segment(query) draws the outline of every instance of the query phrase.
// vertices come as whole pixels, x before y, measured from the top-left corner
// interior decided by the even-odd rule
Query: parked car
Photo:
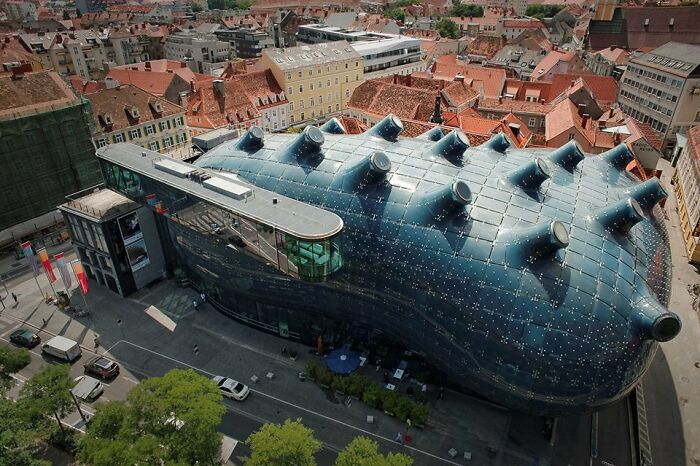
[[[72,362],[82,354],[82,350],[77,342],[61,336],[55,336],[42,346],[42,353],[70,362]]]
[[[38,345],[41,340],[39,336],[32,332],[26,329],[18,329],[13,332],[10,336],[10,341],[15,344],[21,346],[28,348],[32,348]]]
[[[212,379],[216,383],[220,393],[225,397],[231,398],[242,402],[250,393],[249,387],[233,379],[221,376],[217,376]]]
[[[109,379],[117,376],[120,372],[120,368],[118,364],[112,360],[103,356],[96,356],[88,360],[84,365],[84,369],[85,373],[89,373],[105,379]]]
[[[104,392],[104,385],[98,380],[88,376],[80,376],[74,379],[77,383],[71,390],[76,397],[86,401],[92,401],[99,397]]]

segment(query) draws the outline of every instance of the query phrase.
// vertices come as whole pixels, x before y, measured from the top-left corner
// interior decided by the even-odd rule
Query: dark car
[[[102,356],[97,356],[92,358],[84,364],[84,369],[85,373],[90,373],[95,375],[104,379],[109,379],[118,375],[120,371],[118,364],[110,359]]]
[[[26,329],[18,329],[13,332],[10,336],[10,341],[20,346],[28,348],[32,348],[38,345],[41,340],[39,336],[32,332]]]

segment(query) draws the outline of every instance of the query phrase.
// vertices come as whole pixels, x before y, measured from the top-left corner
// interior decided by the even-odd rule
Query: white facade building
[[[365,79],[372,79],[395,74],[407,75],[416,72],[425,71],[426,64],[421,58],[420,39],[395,36],[387,36],[381,39],[353,42],[349,45],[363,58]]]
[[[217,40],[216,36],[212,34],[210,35],[199,34],[195,32],[179,32],[168,36],[165,43],[165,58],[170,60],[185,61],[193,71],[200,73],[207,73],[219,68],[215,64],[221,63],[230,59],[231,55],[231,47],[229,43]]]

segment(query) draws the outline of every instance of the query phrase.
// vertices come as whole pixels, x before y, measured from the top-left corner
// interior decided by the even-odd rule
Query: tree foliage
[[[254,0],[207,0],[208,5],[209,9],[218,10],[246,10],[253,4]]]
[[[483,17],[484,11],[482,6],[476,5],[470,5],[462,4],[459,0],[455,0],[453,4],[453,8],[449,11],[449,16],[458,17]]]
[[[69,377],[70,364],[55,364],[46,366],[21,387],[20,393],[22,404],[38,419],[46,419],[57,414],[60,418],[66,415],[74,404],[70,391],[76,383]]]
[[[387,18],[393,19],[397,21],[404,22],[405,20],[405,15],[404,11],[398,8],[394,8],[384,13]]]
[[[393,4],[394,9],[395,8],[399,8],[406,7],[410,6],[415,3],[419,4],[420,2],[421,1],[413,0],[399,0]]]
[[[192,3],[191,2],[190,7],[191,12],[196,13],[201,12],[202,10],[202,8],[200,4],[196,3]]]
[[[172,370],[162,377],[147,379],[135,387],[128,393],[126,402],[111,402],[98,408],[79,447],[78,460],[96,466],[116,466],[125,464],[160,465],[164,462],[170,465],[212,464],[218,459],[221,443],[221,436],[216,430],[225,411],[221,396],[213,382],[191,370]]]
[[[454,21],[444,18],[435,23],[435,30],[443,37],[455,39],[459,38],[459,30],[457,25]]]
[[[0,347],[0,395],[12,385],[12,380],[11,375],[17,372],[29,364],[31,360],[31,356],[27,350],[23,348],[19,349],[14,349],[2,346],[4,347]]]
[[[314,455],[321,449],[321,443],[313,437],[313,430],[303,425],[300,418],[294,421],[288,419],[282,424],[264,424],[258,431],[251,434],[247,440],[252,452],[251,457],[246,459],[245,466],[316,466]]]
[[[35,420],[30,411],[26,410],[22,403],[0,397],[0,452],[11,452],[11,454],[0,454],[0,466],[49,466],[50,462],[36,459],[36,454],[39,449],[43,431],[35,424]]]
[[[540,19],[546,18],[550,18],[554,16],[566,6],[564,5],[546,5],[534,4],[528,6],[524,15],[534,17]]]
[[[335,462],[335,466],[355,466],[359,465],[366,466],[411,466],[413,463],[413,459],[401,453],[390,453],[385,456],[378,451],[378,445],[375,441],[363,436],[359,436],[352,440],[338,455]]]

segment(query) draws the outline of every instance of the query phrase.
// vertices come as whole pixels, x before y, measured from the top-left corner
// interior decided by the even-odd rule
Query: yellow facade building
[[[687,133],[687,142],[680,154],[678,159],[674,176],[674,188],[676,193],[681,227],[686,247],[689,262],[700,263],[700,134],[700,124],[690,129]]]
[[[289,104],[290,126],[300,126],[322,122],[345,111],[353,92],[364,80],[362,57],[345,41],[332,42],[281,49],[265,49],[262,53],[262,65],[270,68],[275,78],[286,94]]]

